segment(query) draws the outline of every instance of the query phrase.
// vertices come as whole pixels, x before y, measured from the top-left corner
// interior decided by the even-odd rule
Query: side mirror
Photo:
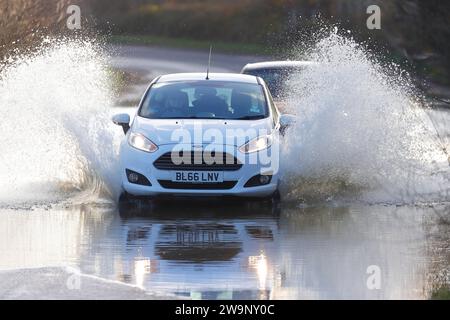
[[[279,119],[280,125],[280,132],[283,136],[287,128],[295,124],[297,120],[297,117],[293,115],[287,114],[282,114]]]
[[[130,128],[130,118],[129,114],[125,114],[125,113],[123,114],[117,114],[112,117],[112,119],[113,123],[117,125],[122,126],[124,133],[126,134]]]

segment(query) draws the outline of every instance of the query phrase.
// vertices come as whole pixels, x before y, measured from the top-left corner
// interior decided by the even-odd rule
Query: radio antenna
[[[212,45],[210,45],[210,49],[209,53],[208,64],[207,69],[206,80],[209,80],[209,75],[211,60],[212,49]]]

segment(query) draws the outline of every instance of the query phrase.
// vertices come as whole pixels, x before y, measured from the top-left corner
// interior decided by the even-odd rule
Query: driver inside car
[[[195,99],[192,103],[196,110],[197,114],[205,113],[205,116],[219,118],[224,118],[230,115],[229,108],[227,104],[224,100],[217,96],[217,89],[210,87],[200,87],[195,90]]]

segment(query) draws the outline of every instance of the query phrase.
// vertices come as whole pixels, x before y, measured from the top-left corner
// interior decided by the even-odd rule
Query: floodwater
[[[429,299],[433,289],[448,280],[450,232],[449,206],[349,206],[345,207],[321,206],[302,207],[285,204],[275,205],[250,202],[223,202],[219,200],[213,205],[209,202],[159,202],[137,203],[118,209],[88,206],[47,210],[38,208],[32,211],[2,210],[0,228],[0,264],[2,269],[32,269],[60,266],[69,266],[89,275],[104,279],[122,282],[161,295],[172,294],[191,299],[341,299],[345,298],[368,299]],[[79,290],[84,290],[82,281]]]

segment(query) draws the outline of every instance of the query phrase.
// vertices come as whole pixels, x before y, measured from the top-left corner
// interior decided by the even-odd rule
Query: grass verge
[[[444,286],[432,292],[431,299],[436,300],[450,300],[450,288]]]
[[[216,41],[197,40],[185,38],[175,38],[145,35],[113,35],[109,37],[109,41],[114,44],[150,45],[199,50],[209,50],[210,45],[213,45],[213,50],[217,52],[239,54],[264,55],[276,55],[277,51],[276,49],[259,44],[249,43],[235,43]]]

